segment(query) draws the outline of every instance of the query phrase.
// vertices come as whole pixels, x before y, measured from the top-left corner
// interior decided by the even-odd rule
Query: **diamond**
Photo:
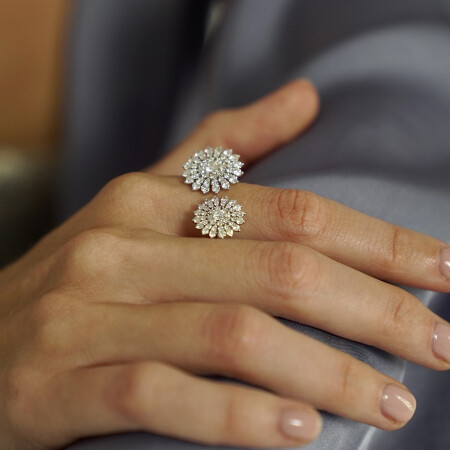
[[[209,192],[210,188],[210,180],[208,179],[206,179],[203,183],[201,187],[201,191],[205,194]]]
[[[195,153],[183,166],[184,170],[183,175],[186,184],[191,184],[193,190],[200,190],[205,194],[212,190],[215,194],[219,193],[221,189],[229,189],[231,184],[238,183],[238,177],[244,174],[241,168],[244,164],[239,160],[240,156],[233,153],[231,149],[223,150],[221,146],[214,148],[208,147]]]
[[[209,237],[212,238],[216,237],[217,235],[217,228],[216,226],[212,226],[209,232]]]
[[[215,196],[198,205],[198,209],[194,213],[193,222],[197,224],[196,228],[201,230],[202,234],[213,238],[217,237],[222,239],[228,236],[232,237],[235,231],[240,231],[240,225],[245,222],[243,218],[245,213],[241,210],[241,205],[238,205],[236,200],[228,200],[228,197],[219,198]]]
[[[229,189],[230,185],[230,184],[225,178],[221,178],[220,181],[220,183],[223,189]]]
[[[217,194],[218,193],[220,192],[220,185],[218,181],[217,180],[213,180],[212,184],[211,182],[212,187],[212,191]]]
[[[224,225],[224,229],[227,235],[231,237],[233,236],[233,232],[232,228],[228,225]]]

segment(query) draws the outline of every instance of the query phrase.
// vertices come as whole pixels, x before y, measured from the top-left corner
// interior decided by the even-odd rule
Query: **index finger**
[[[179,173],[180,168],[194,151],[210,146],[216,146],[220,145],[226,148],[231,148],[241,156],[241,160],[246,164],[251,163],[301,134],[311,125],[318,113],[319,107],[319,99],[318,94],[311,82],[305,79],[296,79],[251,104],[236,109],[223,109],[209,115],[197,126],[191,134],[172,151],[154,165],[146,169],[147,172],[162,175],[173,175]]]

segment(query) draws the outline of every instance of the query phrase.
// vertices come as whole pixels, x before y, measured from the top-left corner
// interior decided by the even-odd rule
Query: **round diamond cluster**
[[[240,231],[240,225],[244,223],[244,214],[241,205],[237,204],[236,200],[230,200],[226,197],[220,198],[214,197],[198,205],[198,209],[194,213],[193,222],[197,224],[196,228],[201,230],[203,235],[209,235],[210,238],[218,237],[223,239],[226,236],[233,236],[233,233]]]
[[[239,161],[239,155],[233,153],[231,149],[224,150],[220,146],[215,148],[209,147],[194,154],[183,166],[184,170],[183,176],[186,184],[192,184],[192,189],[196,191],[200,189],[205,194],[211,190],[216,194],[220,192],[220,189],[229,189],[230,185],[238,183],[238,177],[244,174],[241,168],[244,164]]]

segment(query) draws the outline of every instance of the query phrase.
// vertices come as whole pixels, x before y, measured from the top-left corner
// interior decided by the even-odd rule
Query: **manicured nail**
[[[449,279],[450,279],[450,248],[445,248],[440,251],[439,269],[442,274],[442,275]]]
[[[441,359],[442,359],[450,364],[450,327],[445,324],[436,324],[433,335],[432,346],[434,353]]]
[[[413,395],[406,390],[393,385],[386,385],[383,392],[380,403],[381,410],[384,416],[399,423],[405,423],[409,421],[415,412],[416,406],[416,401]]]
[[[282,413],[280,419],[280,427],[283,434],[291,439],[310,442],[318,436],[321,428],[321,423],[317,416],[306,412],[289,410]]]

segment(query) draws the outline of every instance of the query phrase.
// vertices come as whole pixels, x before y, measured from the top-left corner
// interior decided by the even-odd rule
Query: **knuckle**
[[[23,366],[14,366],[6,375],[4,379],[3,386],[2,402],[8,416],[12,423],[18,424],[31,415],[33,404],[32,400],[37,390],[35,381],[36,377],[34,373]]]
[[[425,351],[432,346],[431,341],[435,324],[435,319],[428,309],[416,298],[412,295],[403,291],[399,288],[395,288],[395,290],[385,301],[384,308],[379,327],[379,335],[383,336],[383,339],[388,341],[390,346],[398,348],[403,353],[411,353],[416,354],[418,350],[418,346],[423,346]]]
[[[243,403],[242,395],[233,390],[228,395],[223,406],[223,418],[221,430],[221,442],[230,442],[230,440],[235,440],[243,437],[248,434],[248,430],[246,427],[246,420],[242,417]]]
[[[273,190],[268,201],[269,209],[269,217],[276,222],[271,225],[280,232],[286,239],[299,239],[303,241],[313,240],[325,232],[329,220],[328,215],[328,209],[323,198],[311,192],[291,189]]]
[[[146,425],[149,418],[147,413],[149,402],[156,404],[161,404],[157,397],[159,395],[164,395],[164,391],[162,385],[167,377],[163,364],[152,362],[146,362],[144,363],[136,363],[124,369],[117,378],[110,389],[105,390],[105,400],[111,409],[127,419],[138,425]]]
[[[351,405],[359,399],[354,396],[358,394],[353,387],[357,385],[356,381],[360,378],[361,374],[360,367],[360,362],[350,356],[345,356],[340,363],[337,369],[337,382],[333,383],[336,389],[335,396],[334,397],[338,404],[343,405]]]
[[[78,303],[55,291],[42,296],[31,305],[30,320],[30,332],[32,336],[32,343],[29,351],[31,355],[44,355],[47,359],[56,363],[60,363],[63,358],[68,357],[70,353],[68,343],[71,335],[70,331],[75,317],[80,318],[80,309]]]
[[[248,359],[249,355],[256,350],[264,334],[265,323],[264,322],[264,314],[256,309],[245,305],[218,306],[213,311],[206,315],[201,326],[201,337],[206,346],[206,351],[205,360],[211,360],[222,366],[227,370],[234,372],[240,370]]]
[[[62,313],[62,308],[63,300],[58,294],[54,293],[48,293],[35,301],[31,306],[32,310],[31,315],[33,323],[36,328],[40,329],[44,328],[50,324],[59,320]]]
[[[72,278],[81,276],[82,280],[114,275],[114,269],[117,271],[123,261],[127,256],[127,245],[129,240],[124,237],[114,233],[112,229],[102,228],[96,228],[83,231],[68,241],[62,249],[62,254],[58,261],[63,262],[63,266],[67,275]]]
[[[257,268],[250,273],[257,273],[258,283],[264,291],[280,299],[287,301],[298,298],[300,292],[313,294],[315,289],[319,286],[320,282],[321,273],[319,260],[315,254],[311,251],[298,245],[287,242],[280,243],[265,243],[261,244],[257,258]]]
[[[400,290],[395,289],[395,290],[385,301],[384,313],[381,316],[381,329],[383,337],[392,337],[397,340],[403,336],[407,335],[410,325],[411,318],[415,316],[414,306],[410,300],[409,296]]]
[[[143,188],[151,179],[156,178],[146,174],[138,172],[132,172],[118,176],[112,180],[103,188],[102,192],[118,200],[127,199],[134,196],[140,192]]]
[[[410,256],[410,249],[413,248],[410,237],[409,236],[409,232],[402,228],[396,225],[392,225],[392,233],[390,239],[389,237],[388,245],[385,251],[383,265],[388,268],[396,269],[404,263]]]
[[[145,204],[150,204],[157,200],[164,186],[163,178],[158,176],[145,173],[136,172],[132,172],[120,176],[110,181],[102,190],[99,195],[101,199],[100,205],[100,212],[103,221],[116,221],[125,218],[135,217],[142,209],[143,200],[145,199]]]
[[[15,403],[15,401],[24,389],[26,390],[27,384],[28,386],[29,379],[26,375],[26,372],[21,368],[15,367],[9,371],[4,377],[3,389],[5,405],[10,405]]]

